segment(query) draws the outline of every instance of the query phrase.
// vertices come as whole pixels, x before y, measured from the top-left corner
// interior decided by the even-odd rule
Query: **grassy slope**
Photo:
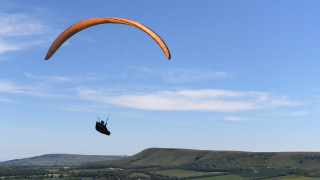
[[[266,164],[270,167],[279,168],[283,168],[294,167],[302,169],[313,169],[317,168],[320,169],[320,153],[316,152],[280,152],[278,153],[277,153],[268,160],[267,159]]]
[[[263,153],[232,151],[209,151],[201,150],[179,149],[157,148],[149,148],[135,155],[120,160],[91,163],[84,165],[89,168],[98,165],[102,166],[129,167],[145,167],[149,166],[164,167],[176,167],[188,169],[200,167],[198,168],[208,167],[208,170],[215,170],[236,169],[272,167],[273,168],[296,168],[308,170],[319,168],[320,170],[320,153],[298,152]]]
[[[267,180],[319,180],[320,178],[318,177],[311,177],[295,176],[284,176],[280,177],[270,178]]]
[[[184,178],[188,177],[192,177],[208,175],[220,175],[223,173],[215,172],[202,172],[186,170],[178,169],[171,169],[167,170],[164,170],[152,171],[152,173],[164,175],[172,177]]]
[[[228,165],[229,166],[233,164],[237,166],[258,166],[264,164],[264,160],[271,156],[274,153],[252,153],[248,152],[226,151],[208,151],[200,150],[178,149],[149,148],[133,156],[123,159],[115,161],[103,162],[88,164],[88,166],[93,165],[108,165],[136,167],[145,166],[183,166],[194,163],[199,163],[214,164],[214,166],[224,166]]]
[[[207,177],[205,178],[195,178],[190,180],[245,180],[247,179],[237,175],[224,175],[222,176]]]
[[[247,179],[240,177],[242,176],[234,175],[225,175],[223,176],[219,176],[203,178],[195,178],[190,180],[245,180]],[[280,176],[282,177],[270,178],[264,179],[267,180],[319,180],[320,178],[312,177],[293,176]]]
[[[91,162],[101,161],[105,161],[119,159],[120,159],[126,156],[109,156],[89,155],[84,155],[64,154],[47,154],[49,155],[45,155],[28,158],[20,159],[13,160],[4,162],[0,162],[0,166],[4,166],[25,165],[31,165],[35,166],[48,165],[63,165],[65,166],[78,165]]]

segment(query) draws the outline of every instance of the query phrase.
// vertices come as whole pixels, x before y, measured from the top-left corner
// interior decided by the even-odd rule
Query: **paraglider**
[[[128,19],[120,18],[102,17],[98,17],[96,18],[92,18],[80,21],[72,25],[61,33],[55,40],[50,47],[46,55],[45,60],[47,60],[58,50],[61,45],[71,37],[80,31],[89,27],[101,24],[112,23],[123,24],[133,26],[143,31],[155,40],[162,50],[168,59],[170,59],[171,55],[168,48],[163,40],[154,32],[149,28],[135,21],[133,21]],[[96,122],[96,126],[95,127],[97,131],[103,134],[109,135],[111,134],[104,123],[104,122],[103,120],[102,122],[98,116],[99,121]],[[109,119],[107,118],[106,122]]]
[[[169,50],[163,40],[154,32],[149,28],[137,22],[130,20],[122,18],[99,17],[98,17],[96,18],[92,18],[80,21],[74,24],[61,33],[52,44],[48,51],[46,55],[45,60],[48,60],[57,50],[64,42],[78,32],[89,27],[101,24],[110,23],[114,23],[130,25],[138,28],[146,33],[150,36],[156,41],[163,51],[168,59],[172,58],[171,57]]]
[[[97,131],[103,134],[109,135],[111,134],[109,130],[108,130],[106,126],[107,124],[108,119],[107,117],[106,122],[105,124],[103,120],[99,120],[101,119],[98,117],[99,121],[96,122],[96,126],[95,127]]]

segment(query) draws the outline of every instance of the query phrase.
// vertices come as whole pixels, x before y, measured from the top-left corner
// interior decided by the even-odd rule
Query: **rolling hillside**
[[[151,148],[142,151],[132,156],[93,156],[62,154],[52,154],[23,159],[4,162],[0,164],[9,166],[0,167],[0,177],[6,177],[27,178],[34,179],[35,177],[44,178],[53,176],[53,173],[63,179],[74,178],[80,178],[93,179],[97,178],[114,179],[157,179],[161,180],[166,179],[190,179],[194,178],[203,179],[225,179],[246,180],[276,178],[281,179],[309,179],[311,178],[316,179],[320,177],[320,153],[314,152],[252,152],[230,151],[215,151],[201,150],[181,149],[159,148]],[[55,165],[72,166],[69,168],[61,168],[61,166],[48,166]],[[15,165],[30,165],[20,167]]]
[[[87,163],[91,162],[104,161],[120,159],[125,157],[127,156],[112,156],[92,155],[85,155],[65,154],[46,154],[48,155],[37,156],[29,158],[19,159],[2,162],[0,162],[0,166],[13,166],[17,165],[32,166],[55,165],[60,165],[67,166],[78,165]]]
[[[287,168],[309,170],[320,169],[320,153],[316,152],[252,152],[230,151],[211,151],[201,150],[179,149],[151,148],[143,151],[135,155],[123,159],[90,163],[80,166],[84,168],[117,167],[127,168],[160,167],[173,167],[192,170],[207,171],[237,171],[261,168]]]

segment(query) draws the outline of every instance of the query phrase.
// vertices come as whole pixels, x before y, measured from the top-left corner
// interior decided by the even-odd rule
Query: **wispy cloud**
[[[226,116],[222,118],[226,119],[224,120],[233,121],[246,121],[249,119],[244,117],[230,116]]]
[[[28,78],[36,79],[46,81],[61,82],[68,82],[75,81],[75,78],[71,77],[63,76],[39,76],[33,75],[29,73],[25,73],[25,76]]]
[[[78,77],[64,76],[55,75],[49,76],[40,75],[36,75],[29,73],[24,73],[27,78],[39,80],[43,81],[54,82],[71,82],[88,81],[99,81],[103,80],[107,78],[107,76],[103,75],[102,76],[94,75],[90,75]]]
[[[290,112],[279,112],[273,113],[273,115],[282,117],[291,116],[301,116],[308,115],[311,113],[308,111],[294,111]]]
[[[41,34],[46,33],[47,27],[41,23],[41,21],[29,15],[25,14],[18,14],[0,13],[0,36],[4,37],[15,36],[27,36],[37,34]]]
[[[40,83],[25,85],[19,85],[10,81],[0,80],[0,93],[20,94],[41,97],[53,97],[73,99],[75,98],[94,102],[98,102],[136,109],[151,110],[178,111],[202,111],[225,112],[230,112],[272,108],[304,105],[300,102],[291,100],[286,96],[272,94],[264,92],[246,91],[236,91],[217,89],[181,90],[175,91],[138,92],[134,92],[126,90],[116,90],[112,88],[107,91],[103,89],[93,89],[82,87],[75,88],[69,87],[65,89],[56,88],[53,92],[52,86],[45,85],[48,83]],[[73,78],[62,76],[36,76],[26,73],[26,77],[40,79],[50,79],[50,81],[67,82],[73,81]],[[243,119],[228,116],[224,119],[235,121]],[[290,115],[301,115],[308,112],[294,112]],[[83,107],[74,107],[68,110],[79,110],[84,111],[85,109],[80,110]],[[0,99],[3,102],[13,102],[8,99]],[[94,111],[94,108],[90,109],[85,111]]]
[[[6,52],[19,50],[28,48],[37,45],[38,45],[43,43],[47,41],[43,39],[41,35],[46,35],[51,32],[47,26],[41,21],[39,17],[36,17],[30,14],[17,13],[13,13],[5,12],[0,10],[0,54],[6,53]],[[1,3],[7,4],[3,0]],[[15,6],[11,6],[12,9]]]
[[[1,11],[4,11],[8,9],[11,9],[17,6],[15,2],[7,0],[0,0],[0,3]]]
[[[93,105],[92,106],[75,104],[71,104],[67,105],[68,104],[64,104],[57,106],[53,106],[50,108],[64,110],[64,111],[68,111],[85,112],[91,112],[98,113],[103,111],[101,107],[97,107]]]
[[[35,95],[38,96],[48,96],[47,94],[43,93],[38,89],[40,88],[28,87],[20,86],[8,81],[1,81],[0,79],[0,92],[8,93],[19,94]]]
[[[0,38],[0,54],[10,51],[14,51],[17,50],[22,49],[21,45],[15,44],[10,44],[10,43],[5,41]]]
[[[153,69],[145,67],[130,67],[130,68],[149,74],[147,75],[152,75],[159,76],[164,80],[168,82],[182,83],[187,82],[194,82],[202,80],[214,79],[225,78],[231,76],[231,74],[227,72],[221,71],[212,71],[201,69],[186,69],[180,68],[160,69]]]
[[[57,94],[52,91],[48,86],[41,84],[33,84],[23,85],[19,85],[16,83],[10,81],[0,80],[0,93],[19,94],[31,96],[40,97],[60,98],[71,98],[71,96],[69,95]],[[64,90],[64,92],[67,92],[67,90]]]
[[[301,105],[302,103],[295,101],[291,101],[285,96],[278,96],[260,92],[243,92],[224,90],[209,89],[197,90],[169,91],[163,91],[151,93],[142,93],[130,95],[111,95],[105,94],[100,90],[96,90],[85,88],[77,88],[78,95],[82,98],[92,101],[104,102],[126,107],[148,110],[189,111],[187,110],[196,111],[207,111],[230,112],[248,110],[277,107],[282,106],[292,106]]]
[[[18,101],[6,98],[0,97],[0,102],[11,103],[17,103]]]

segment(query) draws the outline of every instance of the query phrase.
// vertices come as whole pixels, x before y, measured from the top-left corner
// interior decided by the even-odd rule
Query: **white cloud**
[[[51,82],[71,82],[88,81],[99,81],[103,80],[107,78],[107,76],[92,76],[94,75],[88,76],[75,77],[67,76],[60,76],[56,75],[48,76],[38,75],[34,75],[30,73],[24,73],[27,78],[34,79]]]
[[[27,95],[28,95],[40,97],[52,97],[67,98],[67,96],[60,95],[54,94],[51,92],[50,94],[48,87],[37,85],[18,85],[15,83],[8,81],[6,81],[0,80],[0,93],[20,94]]]
[[[28,48],[37,45],[47,42],[47,40],[43,40],[43,35],[48,35],[50,32],[49,28],[43,24],[39,18],[33,16],[28,14],[8,13],[0,12],[0,54],[6,53],[6,52],[19,50]]]
[[[7,81],[0,81],[0,92],[10,93],[17,94],[24,94],[35,95],[44,96],[44,94],[39,92],[36,88],[25,87],[19,86]]]
[[[302,116],[310,114],[310,112],[308,111],[294,111],[292,112],[278,112],[274,113],[275,116],[279,116],[283,117],[288,116]]]
[[[20,45],[16,44],[8,44],[10,43],[6,42],[5,41],[0,39],[0,54],[10,51],[13,51],[22,49],[22,47]]]
[[[132,67],[130,68],[135,69],[141,71],[150,75],[154,75],[159,76],[163,79],[168,82],[182,83],[187,82],[195,82],[201,80],[224,78],[231,76],[230,73],[222,71],[212,71],[201,69],[184,69],[180,68],[160,69],[153,69],[145,67]]]
[[[63,105],[55,106],[54,106],[50,108],[58,109],[66,111],[70,111],[85,112],[91,112],[98,113],[102,111],[101,108],[93,106],[78,105],[72,104],[67,105],[65,104],[61,104]]]
[[[16,103],[19,102],[11,99],[0,97],[0,102],[11,103]]]
[[[226,119],[224,120],[233,121],[242,121],[247,120],[247,119],[243,117],[230,116],[226,116],[222,118]]]
[[[83,98],[91,101],[95,101],[109,103],[121,106],[139,109],[149,110],[190,111],[207,111],[230,112],[248,110],[267,108],[271,108],[281,106],[293,106],[300,105],[303,103],[287,100],[287,97],[271,95],[267,93],[257,92],[243,92],[224,90],[209,89],[197,90],[169,91],[163,91],[151,93],[144,93],[129,95],[111,95],[105,94],[100,90],[96,90],[85,88],[77,88],[78,95]]]
[[[64,76],[39,76],[33,75],[29,73],[25,73],[25,76],[28,78],[37,79],[46,81],[61,82],[68,82],[75,81],[75,78]]]
[[[0,13],[0,37],[21,36],[26,36],[46,33],[46,29],[47,29],[38,19],[26,14],[18,14]]]

